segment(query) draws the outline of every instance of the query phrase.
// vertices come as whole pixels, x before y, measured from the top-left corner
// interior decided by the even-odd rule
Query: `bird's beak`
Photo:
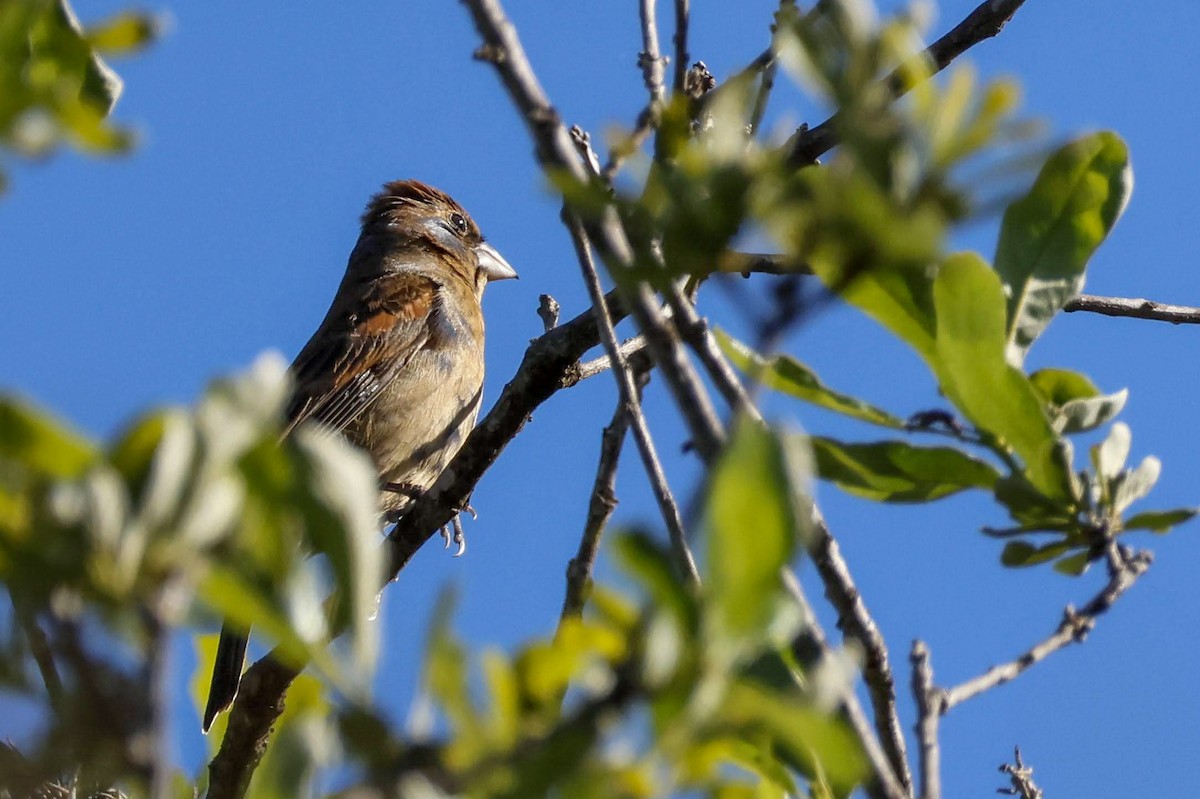
[[[517,272],[495,248],[485,242],[480,244],[475,248],[478,258],[479,267],[490,281],[519,278]]]

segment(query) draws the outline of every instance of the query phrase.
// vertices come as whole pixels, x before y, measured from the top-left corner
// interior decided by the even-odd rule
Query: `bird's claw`
[[[460,518],[457,514],[448,524],[443,526],[440,531],[445,543],[443,548],[448,550],[452,542],[459,547],[452,557],[460,557],[466,552],[466,540],[465,535]],[[472,512],[473,519],[476,516],[472,510]]]

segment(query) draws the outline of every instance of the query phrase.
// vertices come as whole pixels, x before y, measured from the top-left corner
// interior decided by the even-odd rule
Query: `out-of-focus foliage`
[[[122,91],[122,81],[101,56],[124,56],[146,47],[156,36],[159,26],[155,18],[139,12],[122,12],[86,28],[81,25],[67,0],[6,0],[0,4],[0,147],[20,157],[38,157],[47,155],[64,143],[92,152],[107,153],[121,152],[129,148],[133,138],[129,130],[113,125],[108,118]],[[0,191],[4,186],[4,175],[0,171]]]
[[[50,727],[35,750],[25,752],[48,776],[80,770],[98,785],[122,777],[146,777],[150,770],[155,674],[171,629],[219,614],[236,623],[257,625],[288,656],[315,663],[340,688],[360,697],[374,657],[376,629],[369,621],[381,581],[374,470],[365,454],[316,428],[302,429],[280,442],[282,411],[289,387],[283,362],[272,355],[238,378],[216,382],[195,409],[169,408],[143,416],[107,446],[96,446],[21,400],[6,398],[0,402],[0,576],[13,608],[5,625],[3,689],[29,696],[45,707]],[[325,646],[332,626],[349,631],[348,658],[338,658]],[[321,601],[332,589],[339,598],[331,619]],[[26,657],[38,655],[37,671]]]
[[[482,680],[473,680],[467,648],[450,631],[446,598],[427,647],[424,682],[429,714],[415,741],[402,743],[388,734],[379,717],[357,710],[342,716],[348,749],[364,759],[369,782],[381,796],[426,794],[479,796],[654,797],[674,794],[783,796],[806,786],[814,796],[845,796],[866,778],[866,762],[859,743],[822,698],[849,690],[849,674],[833,669],[818,675],[805,673],[792,659],[789,647],[803,626],[801,612],[783,588],[782,575],[804,534],[805,454],[802,441],[747,422],[741,425],[714,473],[700,546],[705,552],[701,593],[688,590],[674,570],[670,553],[645,533],[627,534],[618,541],[615,554],[644,597],[640,603],[600,586],[584,619],[564,618],[554,638],[532,642],[511,655],[489,651],[482,659]],[[637,719],[648,719],[648,729],[636,726]],[[621,744],[635,736],[639,745]]]

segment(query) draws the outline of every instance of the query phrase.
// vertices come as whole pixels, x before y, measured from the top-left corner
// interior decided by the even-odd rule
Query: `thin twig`
[[[1010,777],[1010,787],[997,790],[998,793],[1019,797],[1021,799],[1041,799],[1045,795],[1032,779],[1033,769],[1024,764],[1019,747],[1014,747],[1014,764],[1001,764],[999,770]]]
[[[603,292],[591,253],[590,241],[581,221],[568,207],[564,207],[563,216],[575,247],[578,261],[598,320],[601,342],[610,360],[622,403],[630,421],[641,458],[665,524],[680,572],[689,583],[695,586],[699,584],[699,575],[686,538],[682,518],[665,476],[645,418],[641,408],[636,382],[623,355],[605,305]]]
[[[611,361],[606,353],[579,365],[578,374],[581,381],[606,371],[611,368]],[[646,345],[644,336],[639,335],[621,342],[620,351],[625,358],[629,358],[638,353],[644,352]]]
[[[681,336],[696,354],[714,384],[734,413],[745,413],[751,418],[761,421],[761,415],[753,403],[733,368],[719,348],[707,320],[699,315],[693,303],[683,296],[678,287],[673,285],[666,292],[673,314],[672,319]]]
[[[913,643],[910,658],[912,669],[912,689],[917,707],[918,717],[915,728],[919,749],[919,767],[922,799],[940,799],[941,794],[940,773],[940,747],[938,736],[940,717],[945,711],[944,697],[934,684],[929,649],[924,642],[918,640]]]
[[[167,660],[169,653],[169,639],[167,629],[160,615],[160,608],[156,607],[144,612],[143,623],[146,636],[145,684],[148,694],[149,726],[143,739],[150,770],[149,783],[149,796],[153,799],[167,799],[172,795],[171,786],[172,772],[169,745],[171,741],[169,667]]]
[[[561,308],[560,304],[549,294],[541,294],[539,297],[539,305],[537,312],[543,323],[544,332],[548,333],[555,328],[558,324]]]
[[[1126,317],[1169,322],[1173,324],[1200,324],[1200,307],[1174,305],[1136,298],[1107,297],[1084,294],[1068,301],[1063,310],[1067,312],[1088,312],[1117,317]]]
[[[866,784],[865,789],[871,799],[906,799],[909,795],[907,787],[901,785],[852,687],[848,684],[838,697],[840,714],[857,735],[872,766],[874,779]],[[781,572],[782,581],[785,589],[799,608],[804,619],[801,633],[791,647],[800,661],[810,669],[817,669],[823,660],[830,656],[830,646],[799,581],[791,570],[785,567]]]
[[[683,93],[686,82],[686,78],[690,57],[688,46],[690,19],[689,0],[675,0],[674,4],[675,16],[675,32],[673,37],[675,64],[673,85],[675,93]]]
[[[1055,632],[1011,661],[991,668],[984,673],[945,691],[945,706],[943,712],[982,693],[1012,680],[1053,653],[1071,644],[1082,642],[1094,626],[1097,618],[1111,607],[1148,569],[1152,562],[1152,554],[1146,551],[1135,553],[1111,541],[1105,554],[1109,575],[1108,583],[1097,594],[1078,610],[1068,606]]]
[[[906,787],[912,785],[903,730],[896,705],[895,681],[890,665],[886,643],[855,584],[836,542],[816,507],[810,506],[813,518],[809,553],[825,588],[825,595],[838,613],[838,624],[846,641],[854,641],[862,648],[864,656],[863,673],[871,701],[877,733],[895,772]]]
[[[639,12],[642,37],[642,50],[639,54],[639,66],[642,70],[644,84],[650,95],[651,106],[660,106],[664,97],[664,59],[661,54],[656,19],[656,0],[639,0]]]
[[[1086,312],[1115,317],[1123,317],[1166,322],[1174,324],[1200,324],[1200,307],[1165,303],[1142,298],[1131,298],[1082,294],[1068,301],[1062,309],[1069,313]],[[787,263],[782,255],[767,253],[747,253],[728,251],[714,261],[713,273],[740,274],[799,275],[812,274],[807,265]]]
[[[617,504],[615,484],[619,459],[630,421],[629,413],[623,402],[619,400],[611,420],[602,432],[600,453],[583,532],[577,552],[568,564],[566,578],[567,586],[559,621],[581,617],[591,584],[595,561],[602,535]],[[649,375],[648,371],[631,363],[631,369],[639,395]],[[649,366],[649,359],[643,359],[644,366]]]
[[[62,713],[63,684],[53,656],[53,652],[45,633],[39,625],[36,616],[27,604],[10,591],[10,598],[17,620],[24,634],[48,695],[51,707],[58,713]]]
[[[997,35],[1023,4],[1025,0],[985,0],[955,27],[923,51],[920,57],[925,58],[933,73],[939,72],[972,46]],[[837,114],[814,127],[801,130],[794,136],[790,146],[789,161],[795,167],[807,166],[838,143],[837,127],[839,120]],[[911,86],[902,76],[905,70],[897,69],[883,81],[895,97],[901,97]]]

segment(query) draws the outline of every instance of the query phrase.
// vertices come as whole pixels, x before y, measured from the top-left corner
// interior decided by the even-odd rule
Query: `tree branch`
[[[933,73],[940,72],[956,58],[974,45],[997,35],[1023,4],[1025,0],[985,0],[961,22],[923,51],[922,56],[931,66]],[[798,167],[809,165],[838,143],[837,127],[839,120],[836,114],[813,128],[803,129],[794,136],[790,145],[789,162]],[[893,96],[899,98],[911,88],[902,76],[902,70],[897,69],[884,80]]]
[[[848,685],[838,698],[842,716],[859,738],[874,772],[874,779],[867,783],[865,790],[872,799],[906,799],[910,794],[907,786],[902,785],[879,741],[872,729],[852,686]],[[790,569],[785,568],[780,572],[785,589],[799,607],[804,620],[803,630],[791,646],[799,662],[809,668],[818,668],[823,660],[829,656],[830,650],[825,634],[816,617],[799,581]]]
[[[581,221],[570,209],[564,206],[563,214],[574,245],[585,283],[593,303],[593,309],[597,318],[601,340],[610,361],[622,404],[632,426],[635,438],[649,481],[668,531],[680,573],[691,586],[699,585],[699,575],[686,538],[682,518],[665,476],[644,415],[642,411],[636,381],[621,351],[611,319],[606,311],[599,277],[592,258],[589,239]]]
[[[568,564],[566,592],[559,621],[581,616],[591,586],[592,576],[602,534],[618,502],[615,492],[615,484],[619,459],[630,421],[628,410],[619,399],[611,420],[602,432],[600,453],[583,532],[577,552]],[[650,374],[631,364],[631,369],[639,394]]]
[[[1200,324],[1200,307],[1174,305],[1143,299],[1098,296],[1083,294],[1067,302],[1063,310],[1067,312],[1088,312],[1117,317],[1126,317],[1169,322],[1173,324]]]
[[[944,695],[935,687],[928,646],[918,639],[913,644],[910,656],[912,667],[912,689],[917,707],[918,717],[915,727],[919,748],[919,758],[922,799],[941,799],[940,771],[940,747],[938,736],[940,717],[945,711]]]
[[[912,778],[908,765],[905,740],[896,705],[895,681],[890,665],[886,643],[855,585],[837,544],[816,507],[812,506],[813,520],[809,553],[825,588],[825,595],[838,614],[838,625],[846,641],[854,641],[862,648],[864,656],[863,674],[869,690],[877,734],[895,773],[906,788],[911,790]]]
[[[1105,555],[1110,577],[1102,590],[1077,611],[1068,605],[1055,632],[1011,661],[991,668],[984,673],[945,691],[942,713],[982,693],[1012,680],[1053,653],[1071,644],[1082,642],[1094,626],[1097,618],[1111,607],[1148,569],[1152,562],[1152,554],[1145,551],[1135,553],[1111,541]]]

